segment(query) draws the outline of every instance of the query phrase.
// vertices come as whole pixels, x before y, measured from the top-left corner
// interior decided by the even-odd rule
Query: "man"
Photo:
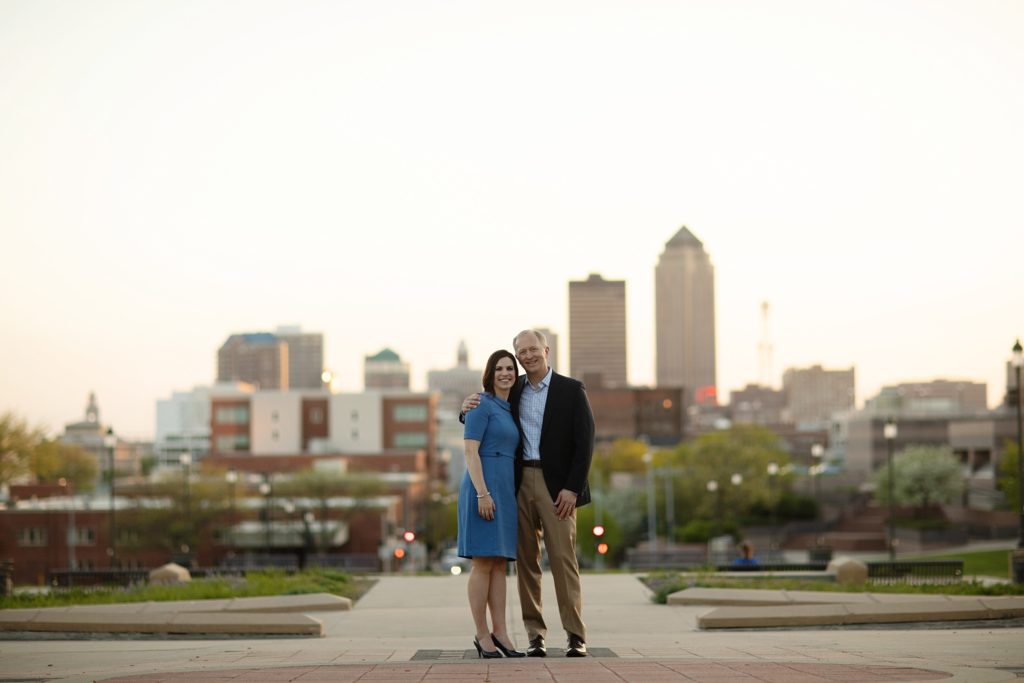
[[[544,334],[534,330],[524,330],[513,339],[514,353],[527,375],[519,377],[510,394],[512,412],[522,436],[515,467],[518,513],[517,574],[522,613],[529,639],[528,656],[543,657],[547,655],[546,644],[547,628],[542,615],[540,539],[543,535],[555,588],[561,623],[567,634],[566,657],[586,657],[586,628],[581,616],[582,602],[579,568],[576,557],[576,509],[591,501],[587,479],[594,446],[594,420],[583,384],[577,380],[554,373],[548,365],[549,348]],[[464,401],[463,413],[475,407],[479,398],[475,394]]]

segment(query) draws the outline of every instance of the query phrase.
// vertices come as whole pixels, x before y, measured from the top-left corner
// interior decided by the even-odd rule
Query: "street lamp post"
[[[111,427],[108,428],[103,440],[104,445],[109,454],[110,500],[109,523],[110,524],[109,535],[110,535],[108,553],[110,560],[110,568],[113,569],[116,565],[116,515],[115,510],[116,504],[115,500],[116,490],[115,449],[117,441],[116,437]]]
[[[182,486],[183,502],[186,524],[185,540],[181,547],[181,552],[187,556],[191,552],[192,530],[191,504],[190,501],[190,468],[192,460],[191,452],[184,452],[179,457],[179,461],[182,466],[182,473],[183,481]]]
[[[674,536],[675,519],[674,502],[674,479],[673,472],[671,467],[666,467],[662,470],[665,475],[665,508],[666,530],[666,548],[672,544]]]
[[[779,467],[776,462],[772,462],[767,465],[767,470],[769,489],[770,519],[770,536],[769,549],[774,550],[778,547],[777,530],[777,508],[778,506],[775,495],[775,479],[779,472]]]
[[[648,532],[648,538],[652,545],[652,550],[657,548],[656,523],[656,512],[654,474],[653,465],[653,455],[648,451],[643,454],[642,461],[647,465],[647,484],[646,488],[647,498]]]
[[[816,506],[820,506],[820,486],[818,478],[823,470],[822,459],[824,455],[824,448],[822,444],[818,443],[814,443],[811,448],[812,464],[810,471],[812,482],[813,495]]]
[[[236,487],[238,480],[238,472],[230,468],[225,474],[225,480],[229,486],[230,504],[229,531],[234,528],[236,521]],[[224,539],[230,541],[230,536],[226,535]]]
[[[1024,354],[1019,337],[1013,346],[1011,363],[1014,369],[1015,379],[1015,390],[1014,394],[1016,406],[1017,432],[1017,460],[1019,532],[1017,548],[1013,555],[1012,567],[1014,582],[1019,583],[1024,583],[1024,449],[1022,449],[1022,403],[1023,397],[1021,383],[1021,369],[1024,364]]]
[[[313,511],[305,510],[302,515],[302,551],[300,554],[300,570],[304,570],[308,563],[309,554],[316,552],[315,538],[312,531],[312,524],[315,518]]]
[[[894,475],[893,452],[894,442],[898,433],[897,425],[891,417],[883,426],[883,435],[885,439],[887,448],[888,486],[888,544],[890,562],[895,562],[895,548],[896,544],[894,514]]]
[[[717,480],[709,480],[706,485],[706,490],[716,497],[715,505],[716,529],[716,536],[721,532],[722,520],[722,501]]]
[[[266,552],[268,556],[268,562],[271,553],[272,541],[271,521],[270,517],[272,488],[270,481],[270,474],[266,472],[263,476],[263,480],[259,485],[259,492],[265,499],[264,515],[265,537]]]

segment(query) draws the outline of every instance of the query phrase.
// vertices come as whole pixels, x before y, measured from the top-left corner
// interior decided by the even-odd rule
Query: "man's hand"
[[[559,520],[563,520],[570,516],[576,507],[577,494],[567,489],[562,489],[559,493],[555,501],[555,509]]]
[[[462,405],[462,414],[467,413],[478,406],[480,402],[480,398],[478,394],[474,393],[467,397],[464,401]]]

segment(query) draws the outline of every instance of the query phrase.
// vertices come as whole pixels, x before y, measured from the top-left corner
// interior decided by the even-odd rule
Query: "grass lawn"
[[[924,560],[964,560],[964,573],[969,576],[978,575],[1006,578],[1010,578],[1008,557],[1012,551],[1008,549],[971,552],[967,553],[919,556],[913,556],[897,559]]]
[[[0,608],[30,608],[90,604],[103,604],[129,602],[212,599],[317,593],[323,592],[358,600],[374,583],[375,579],[331,570],[309,570],[290,574],[273,570],[247,573],[246,577],[229,577],[194,580],[185,584],[173,586],[98,587],[63,589],[43,594],[22,594],[0,599]]]

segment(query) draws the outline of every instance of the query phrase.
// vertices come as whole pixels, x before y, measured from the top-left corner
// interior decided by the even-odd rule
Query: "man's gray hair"
[[[513,339],[513,350],[516,350],[516,341],[523,335],[529,333],[535,335],[542,347],[547,347],[548,343],[545,335],[541,331],[533,329],[526,329],[517,334]]]

